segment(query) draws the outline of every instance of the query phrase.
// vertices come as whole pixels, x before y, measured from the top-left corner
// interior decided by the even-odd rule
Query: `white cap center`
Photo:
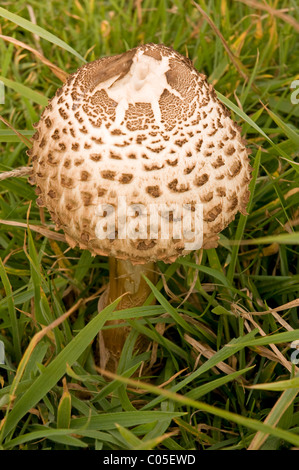
[[[157,60],[152,57],[145,55],[143,51],[138,51],[134,56],[129,72],[122,78],[114,81],[111,86],[111,79],[101,84],[101,88],[104,88],[110,98],[117,102],[115,125],[119,124],[123,121],[126,111],[130,104],[143,103],[150,103],[156,120],[157,124],[161,124],[161,113],[159,105],[159,100],[165,88],[172,93],[181,98],[181,95],[168,84],[165,73],[170,69],[169,64],[169,58],[164,56],[161,60]]]

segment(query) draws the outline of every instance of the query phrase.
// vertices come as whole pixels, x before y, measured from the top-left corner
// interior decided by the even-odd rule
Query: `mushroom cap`
[[[48,209],[57,229],[63,229],[68,243],[88,250],[92,253],[130,260],[136,264],[159,260],[170,262],[190,252],[190,240],[172,235],[162,238],[160,228],[154,237],[149,229],[149,215],[142,212],[149,207],[169,208],[169,227],[174,230],[174,207],[187,207],[191,215],[200,204],[203,217],[202,224],[203,248],[216,247],[219,233],[233,220],[238,211],[245,214],[249,196],[248,186],[251,172],[246,145],[239,128],[231,119],[228,111],[218,99],[213,88],[193,66],[191,61],[165,45],[146,44],[119,55],[99,59],[80,67],[57,92],[43,112],[33,137],[33,148],[29,151],[33,164],[32,184],[36,184],[37,204]],[[120,221],[131,226],[131,236],[122,237],[119,233],[123,228]],[[112,215],[115,222],[115,238],[108,234]],[[125,212],[120,200],[133,210]]]

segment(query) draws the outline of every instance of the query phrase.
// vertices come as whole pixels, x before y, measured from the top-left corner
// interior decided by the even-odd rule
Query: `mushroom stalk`
[[[147,277],[151,282],[155,283],[156,277],[155,263],[151,262],[141,265],[134,265],[128,260],[121,260],[109,256],[109,286],[107,294],[106,303],[109,304],[122,295],[125,294],[118,304],[118,310],[141,306],[152,291],[144,279],[143,275]],[[130,331],[130,326],[118,326],[115,328],[103,329],[100,335],[100,360],[101,366],[115,373],[125,341]],[[145,337],[139,337],[136,348],[144,350],[148,343]],[[119,325],[125,322],[122,320],[107,321],[106,326]]]

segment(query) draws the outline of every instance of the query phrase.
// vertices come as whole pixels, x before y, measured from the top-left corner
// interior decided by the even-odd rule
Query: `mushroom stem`
[[[144,275],[154,283],[156,279],[155,263],[153,262],[141,265],[134,265],[128,260],[120,260],[109,256],[109,288],[105,303],[109,304],[123,294],[127,294],[119,301],[118,310],[141,306],[145,301],[151,292],[150,288],[142,276]],[[126,339],[131,329],[129,326],[119,327],[101,330],[99,347],[100,351],[100,361],[101,367],[107,370],[115,372],[117,368],[122,350]],[[148,344],[145,337],[140,337],[137,344],[138,349],[144,349]],[[123,323],[123,320],[114,320],[106,322],[106,326]]]

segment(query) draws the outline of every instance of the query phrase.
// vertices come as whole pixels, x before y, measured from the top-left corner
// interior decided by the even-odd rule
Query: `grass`
[[[69,248],[52,228],[49,216],[38,209],[34,190],[24,177],[0,181],[0,339],[5,345],[6,361],[0,368],[0,445],[2,449],[62,449],[133,450],[150,449],[189,450],[290,449],[299,447],[298,369],[291,356],[297,358],[294,341],[299,340],[298,321],[299,259],[298,202],[299,105],[293,82],[298,79],[298,12],[295,1],[253,1],[169,1],[165,0],[123,1],[26,2],[5,0],[0,9],[0,78],[5,88],[5,103],[0,106],[0,171],[8,171],[27,164],[26,146],[44,106],[67,76],[84,63],[105,55],[117,54],[144,42],[163,42],[191,58],[196,68],[205,74],[242,129],[252,151],[251,162],[254,169],[247,216],[239,215],[221,235],[219,247],[179,259],[171,265],[158,264],[161,274],[156,287],[149,282],[152,292],[143,307],[115,311],[116,302],[97,315],[97,301],[108,280],[107,258],[92,258],[88,252]],[[109,376],[97,367],[97,335],[108,317],[121,318],[133,327],[122,354],[117,375]],[[138,333],[144,333],[153,342],[150,351],[133,353]],[[147,365],[153,365],[149,377]]]

